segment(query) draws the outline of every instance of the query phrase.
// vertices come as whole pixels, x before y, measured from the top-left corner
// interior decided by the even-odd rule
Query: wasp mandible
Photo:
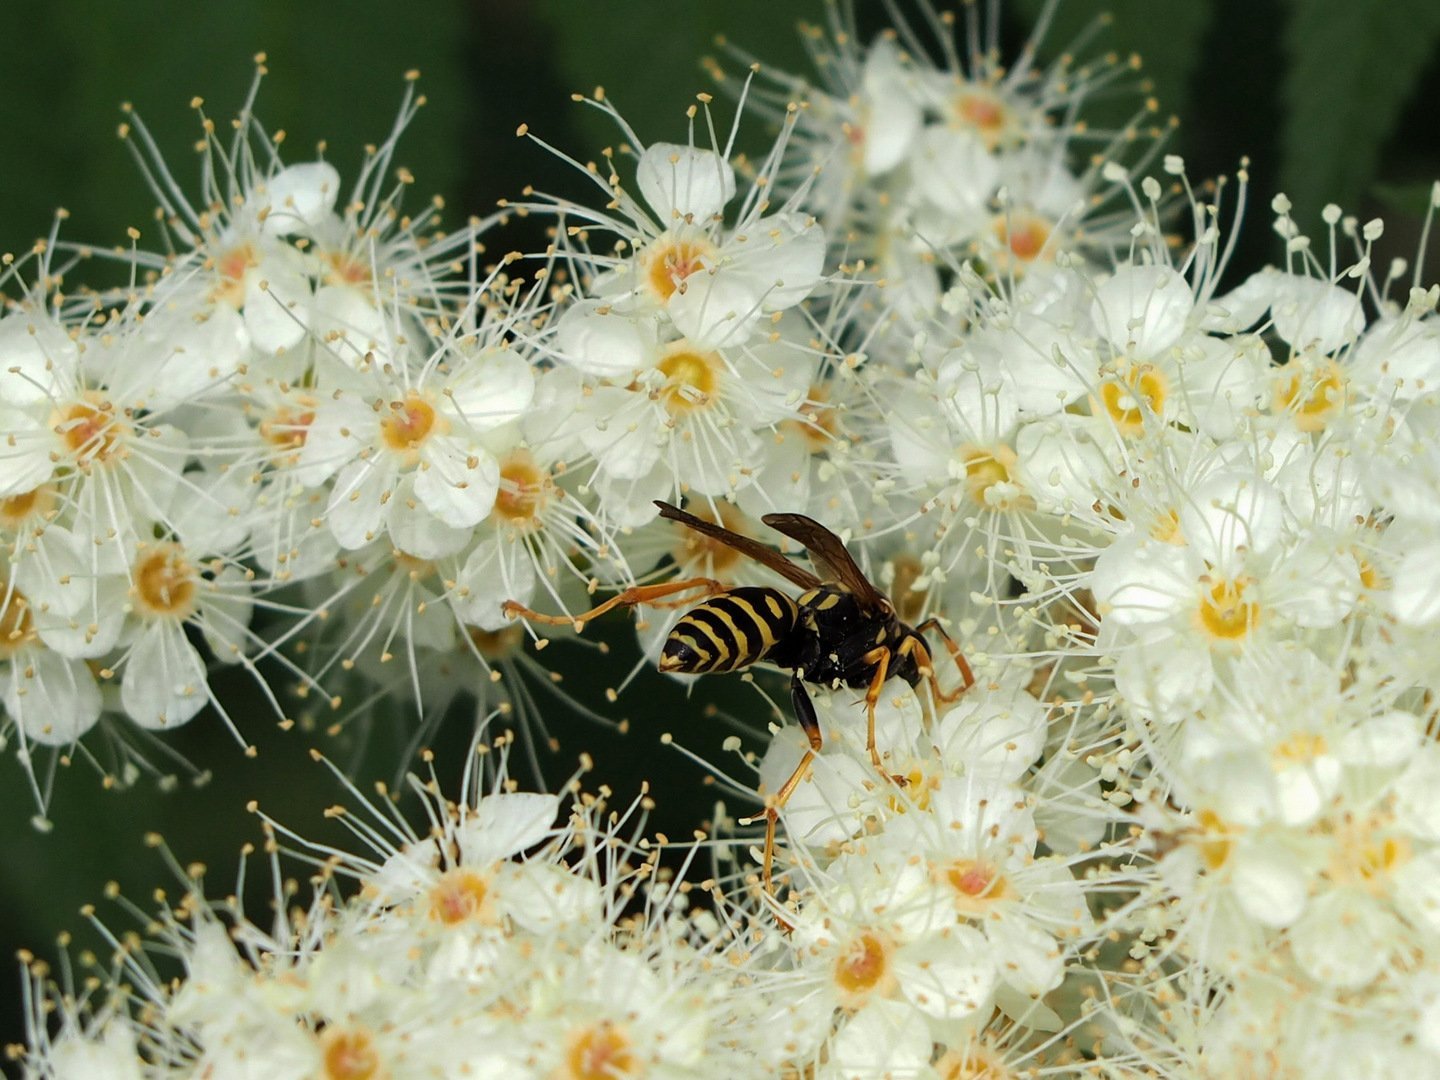
[[[936,708],[954,701],[975,683],[963,653],[934,616],[912,628],[900,619],[892,602],[866,578],[838,536],[808,516],[788,513],[766,514],[762,522],[805,547],[818,575],[759,542],[657,500],[660,515],[723,544],[773,570],[804,592],[793,598],[775,587],[729,587],[711,578],[699,577],[628,588],[591,610],[572,617],[541,614],[511,600],[503,606],[508,615],[556,625],[573,624],[576,628],[614,608],[642,604],[672,609],[702,601],[678,620],[663,645],[658,669],[666,672],[700,674],[734,671],[762,662],[790,670],[792,707],[810,745],[792,774],[767,801],[763,875],[765,891],[770,894],[776,826],[779,812],[808,773],[823,744],[818,718],[804,683],[866,689],[867,750],[875,767],[885,774],[875,739],[875,708],[886,680],[899,676],[914,688],[926,681]],[[961,686],[948,693],[941,690],[923,634],[929,629],[939,633],[961,674]]]

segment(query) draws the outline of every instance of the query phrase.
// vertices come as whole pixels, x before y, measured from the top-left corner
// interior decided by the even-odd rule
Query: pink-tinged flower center
[[[430,891],[430,915],[448,927],[481,915],[484,910],[489,890],[486,882],[481,876],[471,871],[458,869],[446,873]]]
[[[1012,269],[1017,264],[1028,264],[1047,254],[1049,242],[1053,231],[1053,223],[1047,219],[1033,214],[1021,213],[1009,213],[997,219],[993,225],[995,237],[1003,246],[1001,262]]]
[[[146,616],[184,619],[194,612],[198,588],[198,579],[193,566],[184,558],[182,548],[173,544],[161,544],[143,553],[132,569],[132,583],[131,594],[140,612]]]
[[[364,1029],[347,1029],[328,1028],[321,1034],[322,1054],[325,1080],[371,1080],[380,1074],[380,1059],[369,1032]]]
[[[90,393],[86,399],[61,407],[53,419],[53,429],[61,438],[65,447],[78,464],[84,466],[92,463],[109,461],[119,452],[129,428],[117,421],[113,405]]]
[[[565,1062],[566,1071],[562,1075],[568,1080],[614,1080],[618,1077],[641,1075],[643,1065],[632,1052],[631,1043],[622,1028],[606,1021],[587,1028],[571,1036]]]
[[[315,409],[294,410],[282,405],[268,418],[260,422],[258,430],[262,438],[273,447],[282,451],[298,450],[303,447],[308,436],[308,431],[316,416]]]
[[[961,92],[954,100],[954,114],[963,125],[973,128],[992,149],[999,143],[1008,122],[1008,112],[1003,102],[992,93],[983,89],[974,88]]]
[[[654,242],[642,257],[645,283],[654,295],[664,303],[678,290],[683,290],[684,283],[689,276],[702,269],[704,259],[713,254],[715,248],[701,235],[673,236],[667,234]]]
[[[259,264],[252,245],[242,244],[220,254],[214,261],[214,268],[220,279],[212,294],[212,299],[225,303],[238,309],[243,306],[245,295],[245,277],[249,270]]]
[[[851,999],[862,999],[878,991],[883,992],[894,979],[891,969],[888,943],[873,933],[867,932],[851,943],[837,961],[834,972],[835,982],[843,997]]]

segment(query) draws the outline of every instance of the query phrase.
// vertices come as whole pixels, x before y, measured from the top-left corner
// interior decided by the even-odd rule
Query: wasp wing
[[[694,516],[668,503],[656,501],[661,517],[680,523],[691,529],[716,540],[769,568],[800,588],[808,590],[823,584],[820,578],[789,560],[777,551],[756,540]]]
[[[762,522],[801,544],[807,549],[818,568],[832,580],[847,588],[866,608],[883,609],[889,606],[888,600],[865,576],[838,536],[813,519],[802,514],[764,514]]]

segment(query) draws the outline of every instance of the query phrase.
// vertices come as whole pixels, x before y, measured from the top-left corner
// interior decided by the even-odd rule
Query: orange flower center
[[[161,544],[143,553],[133,568],[131,593],[141,614],[151,617],[186,618],[195,611],[198,580],[194,567],[185,559],[181,548],[174,544]]]
[[[714,253],[714,246],[700,234],[678,235],[666,234],[654,242],[642,257],[646,285],[662,302],[667,301],[678,289],[682,290],[688,276],[703,268],[703,260]]]
[[[1017,264],[1028,264],[1046,254],[1054,223],[1033,213],[1012,212],[996,218],[993,227],[994,235],[1002,246],[1001,258],[997,262],[1012,268]]]
[[[238,309],[243,306],[245,295],[244,279],[250,269],[258,265],[258,259],[250,244],[242,244],[216,257],[214,267],[220,279],[212,294],[212,299],[225,303]]]
[[[0,527],[14,529],[24,524],[28,519],[45,517],[53,507],[55,500],[53,488],[47,485],[29,491],[0,499]]]
[[[743,556],[734,549],[716,539],[706,536],[677,523],[673,523],[675,541],[671,549],[675,561],[682,566],[696,565],[707,576],[723,577],[735,569],[743,560]],[[733,504],[720,502],[715,512],[701,503],[687,508],[695,517],[743,535],[749,535],[745,516]]]
[[[823,383],[810,386],[807,400],[799,407],[800,417],[786,422],[788,427],[798,430],[812,453],[825,450],[835,442],[839,433],[839,419],[838,410],[827,404],[830,397],[829,387]]]
[[[380,1060],[370,1033],[362,1028],[349,1030],[328,1027],[321,1035],[322,1054],[325,1080],[370,1080],[380,1074]]]
[[[278,451],[290,451],[302,448],[308,436],[308,430],[317,415],[313,408],[297,411],[283,405],[276,408],[272,416],[260,422],[258,429],[262,438]]]
[[[493,511],[513,524],[526,525],[535,524],[539,512],[546,504],[554,486],[548,474],[540,469],[526,450],[518,449],[501,462],[499,491]]]
[[[523,631],[521,625],[517,624],[494,631],[487,631],[475,626],[467,625],[465,629],[469,640],[481,657],[487,660],[499,660],[513,654],[523,639]]]
[[[405,454],[416,450],[429,436],[436,427],[438,418],[434,407],[416,392],[411,391],[403,401],[390,403],[390,414],[381,421],[381,433],[384,444],[393,451]]]
[[[569,1080],[614,1080],[618,1077],[639,1075],[642,1070],[641,1062],[633,1054],[630,1041],[622,1029],[607,1020],[571,1036],[565,1061],[566,1071],[563,1075]]]

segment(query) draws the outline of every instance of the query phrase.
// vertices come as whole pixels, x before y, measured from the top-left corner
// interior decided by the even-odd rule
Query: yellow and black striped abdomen
[[[743,587],[720,595],[687,612],[671,631],[663,647],[659,665],[661,671],[701,674],[733,671],[765,659],[777,644],[785,644],[800,616],[796,603],[780,591],[766,587]]]

